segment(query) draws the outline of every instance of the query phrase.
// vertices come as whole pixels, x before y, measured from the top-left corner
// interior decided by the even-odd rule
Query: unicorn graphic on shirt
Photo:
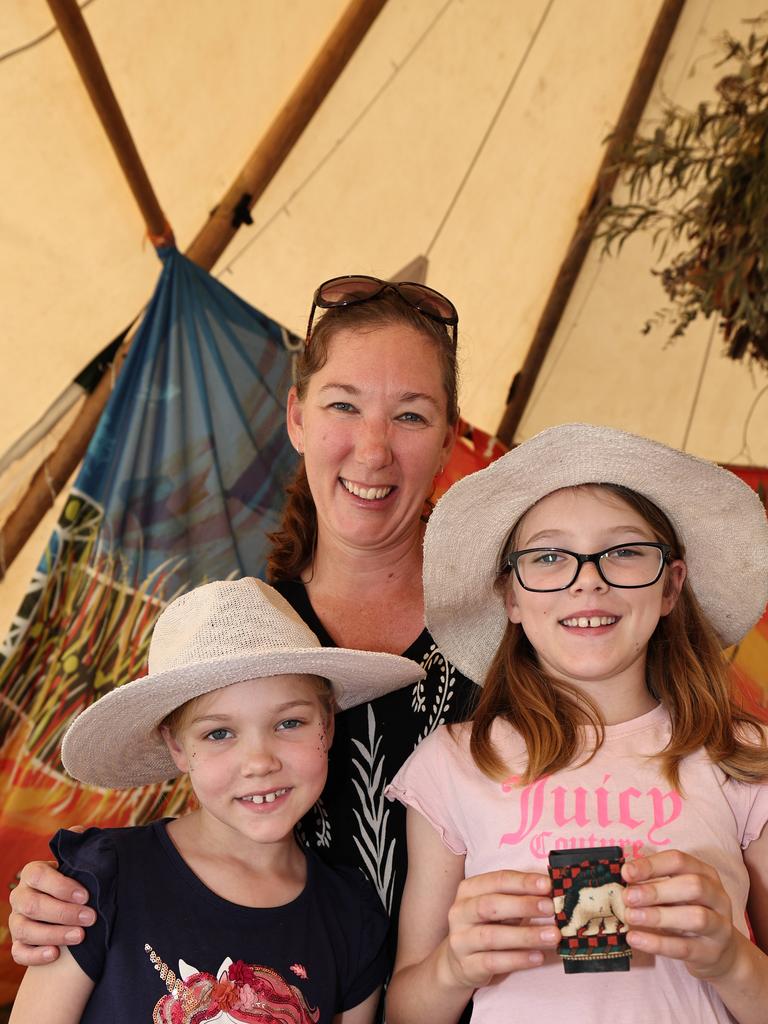
[[[225,958],[215,975],[201,971],[179,959],[178,975],[168,967],[149,945],[144,945],[151,962],[165,984],[168,994],[161,997],[153,1010],[153,1024],[234,1024],[317,1024],[320,1015],[319,1010],[310,1008],[300,990],[286,981],[282,976],[270,968]]]

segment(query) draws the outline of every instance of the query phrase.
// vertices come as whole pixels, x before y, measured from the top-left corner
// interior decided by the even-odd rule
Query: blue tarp
[[[275,527],[284,499],[284,487],[294,471],[296,457],[284,427],[285,400],[291,381],[291,336],[276,323],[253,308],[173,248],[160,251],[164,266],[158,285],[85,458],[74,488],[103,510],[102,540],[121,553],[132,572],[144,577],[171,558],[184,557],[178,584],[194,585],[207,578],[263,573],[266,551],[265,532]]]

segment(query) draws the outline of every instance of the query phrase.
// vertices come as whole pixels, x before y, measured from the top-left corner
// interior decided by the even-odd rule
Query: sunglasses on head
[[[457,338],[458,313],[452,302],[445,296],[433,289],[416,282],[391,282],[365,275],[348,275],[330,279],[322,283],[315,292],[307,329],[305,345],[309,346],[316,307],[326,309],[356,305],[382,298],[390,290],[396,292],[405,302],[423,315],[451,327],[454,346]]]

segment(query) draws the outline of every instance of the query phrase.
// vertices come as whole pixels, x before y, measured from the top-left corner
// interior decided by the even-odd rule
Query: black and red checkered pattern
[[[569,851],[551,851],[549,855],[549,870],[553,885],[552,894],[558,908],[555,918],[559,930],[575,930],[575,934],[564,934],[558,947],[566,973],[596,972],[628,970],[631,953],[624,935],[626,929],[615,896],[616,886],[625,887],[620,873],[624,858],[620,847],[599,847]],[[581,895],[585,890],[589,891],[586,900]]]

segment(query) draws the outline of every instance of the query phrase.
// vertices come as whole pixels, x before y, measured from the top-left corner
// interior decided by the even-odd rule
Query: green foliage
[[[628,237],[638,231],[652,232],[653,244],[662,259],[671,243],[676,254],[663,269],[655,270],[672,304],[645,325],[661,320],[672,321],[672,338],[681,336],[697,316],[718,315],[729,356],[737,360],[747,356],[768,367],[768,37],[765,19],[755,19],[746,42],[727,35],[723,38],[724,55],[716,67],[728,66],[728,73],[717,82],[715,100],[700,103],[694,112],[667,103],[652,135],[638,135],[621,152],[617,163],[630,194],[625,205],[609,204],[602,217],[599,235],[607,252],[618,252]]]

